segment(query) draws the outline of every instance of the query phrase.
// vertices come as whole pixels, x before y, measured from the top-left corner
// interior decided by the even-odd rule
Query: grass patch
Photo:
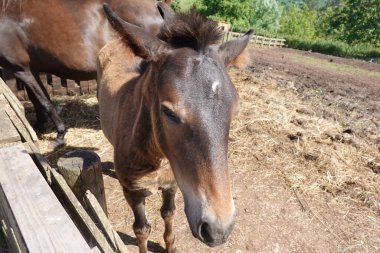
[[[365,44],[350,45],[346,43],[338,41],[327,40],[321,39],[307,39],[290,36],[285,36],[286,42],[289,48],[304,50],[312,50],[313,52],[317,52],[341,57],[352,58],[356,58],[365,60],[369,60],[373,59],[375,62],[380,63],[380,48],[377,48],[371,45]]]
[[[289,54],[289,59],[294,62],[300,62],[315,66],[315,65],[322,68],[333,70],[340,72],[352,73],[365,75],[373,77],[379,77],[380,79],[380,73],[376,71],[373,71],[360,68],[352,66],[353,65],[344,64],[342,63],[330,62],[325,59],[320,59],[313,57],[311,57],[304,55],[291,54],[290,56]]]

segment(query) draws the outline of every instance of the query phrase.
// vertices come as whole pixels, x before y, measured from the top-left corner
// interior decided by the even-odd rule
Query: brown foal
[[[101,124],[104,134],[114,147],[114,163],[118,178],[123,188],[125,197],[132,209],[135,219],[133,226],[140,252],[147,252],[147,241],[150,231],[150,226],[145,213],[145,198],[160,189],[163,194],[163,204],[161,210],[161,215],[165,222],[164,238],[167,252],[174,252],[173,216],[175,208],[175,194],[178,186],[183,195],[185,203],[185,212],[193,235],[209,246],[216,246],[225,242],[233,228],[236,213],[231,191],[227,160],[228,137],[231,120],[238,110],[238,95],[228,75],[226,70],[241,54],[249,42],[252,30],[240,38],[218,45],[222,35],[216,23],[206,19],[196,11],[167,18],[159,36],[153,36],[145,30],[121,19],[107,4],[104,9],[113,28],[120,34],[121,38],[110,43],[101,50],[98,59],[98,94]],[[171,168],[160,167],[163,158],[168,158]]]

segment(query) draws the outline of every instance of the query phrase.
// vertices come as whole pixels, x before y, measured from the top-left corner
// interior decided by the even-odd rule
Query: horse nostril
[[[220,223],[216,222],[208,222],[204,221],[199,225],[198,230],[198,232],[196,236],[197,237],[208,246],[213,247],[220,245],[226,242],[227,239],[230,232],[230,228],[229,227],[226,231]]]
[[[201,225],[201,227],[200,234],[203,239],[205,242],[209,242],[209,243],[213,242],[213,238],[211,234],[211,228],[209,224],[205,222]]]

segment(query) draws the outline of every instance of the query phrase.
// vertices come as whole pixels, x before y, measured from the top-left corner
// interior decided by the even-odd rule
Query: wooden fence
[[[11,252],[20,253],[81,252],[95,253],[93,252],[110,253],[116,252],[123,253],[128,253],[128,250],[112,226],[101,206],[91,192],[87,191],[85,197],[86,205],[82,205],[81,197],[79,200],[60,173],[49,165],[39,151],[37,136],[25,117],[23,106],[0,77],[0,227]]]
[[[255,35],[253,35],[251,41],[251,43],[260,47],[265,47],[274,48],[278,47],[281,48],[285,46],[286,40],[284,39],[273,38]],[[240,37],[244,34],[243,33],[229,32],[227,34],[227,40],[229,40]]]
[[[11,252],[21,253],[28,252],[34,253],[51,252],[92,252],[90,248],[70,217],[53,192],[36,165],[35,160],[41,159],[38,148],[38,140],[35,133],[24,116],[24,110],[21,104],[0,78],[0,226],[9,246]]]
[[[40,77],[46,89],[51,96],[56,95],[69,95],[73,96],[78,95],[95,94],[97,89],[97,85],[95,80],[85,81],[76,81],[67,79],[63,79],[53,75],[49,74],[41,74]],[[8,86],[20,101],[28,100],[27,92],[24,88],[24,84],[14,78],[13,74],[6,70],[0,68],[0,77],[5,81]]]

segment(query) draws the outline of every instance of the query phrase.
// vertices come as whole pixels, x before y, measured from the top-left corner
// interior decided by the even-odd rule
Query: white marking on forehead
[[[33,18],[29,18],[25,17],[27,18],[23,18],[20,23],[19,23],[21,27],[29,27],[34,21],[34,19]]]
[[[212,90],[215,94],[217,90],[217,89],[220,85],[220,82],[218,81],[214,81],[212,84]]]

